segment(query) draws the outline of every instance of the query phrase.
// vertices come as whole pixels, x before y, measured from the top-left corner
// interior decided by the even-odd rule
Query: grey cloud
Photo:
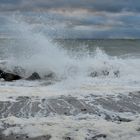
[[[41,9],[46,10],[52,8],[66,8],[64,9],[71,8],[82,8],[87,9],[93,11],[101,11],[116,12],[120,12],[124,10],[127,11],[135,11],[139,12],[140,10],[140,1],[138,0],[5,0],[1,0],[0,3],[0,8],[1,11],[12,10],[17,10],[26,11],[26,10],[30,11],[38,9]]]
[[[140,0],[0,0],[0,10],[2,14],[5,11],[20,11],[23,15],[25,20],[31,24],[37,24],[50,25],[50,29],[42,27],[44,32],[48,33],[52,36],[58,37],[75,38],[115,38],[120,37],[124,38],[125,37],[140,38],[140,18],[139,14],[140,10]],[[4,24],[4,20],[0,17],[0,25]],[[1,31],[5,31],[6,27],[0,30]],[[36,12],[40,10],[42,12]],[[85,9],[85,15],[83,12]],[[74,14],[77,12],[79,14]],[[63,26],[61,25],[63,22]],[[75,13],[72,12],[75,11]]]

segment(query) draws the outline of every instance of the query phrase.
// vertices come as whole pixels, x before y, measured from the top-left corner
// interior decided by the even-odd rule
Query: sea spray
[[[11,32],[12,35],[17,37],[9,41],[7,52],[5,52],[7,56],[6,58],[5,69],[13,71],[16,67],[20,67],[25,70],[25,73],[18,73],[26,77],[27,77],[34,72],[38,72],[42,79],[46,75],[52,73],[56,76],[59,82],[62,81],[63,85],[76,85],[91,84],[95,85],[100,84],[120,84],[118,85],[125,84],[133,84],[135,85],[140,83],[140,79],[139,75],[140,71],[140,62],[139,58],[131,57],[124,57],[126,58],[116,56],[112,56],[108,55],[105,51],[98,47],[93,51],[89,51],[88,46],[84,45],[79,47],[83,48],[78,51],[65,49],[52,40],[51,38],[36,29],[37,28],[35,24],[30,24],[26,22],[24,18],[18,17],[12,16],[14,17],[4,17],[8,19],[7,26]]]
[[[18,38],[15,42],[11,43],[9,54],[10,58],[7,58],[9,63],[8,64],[9,67],[17,66],[21,66],[23,68],[29,73],[31,73],[35,71],[43,75],[51,71],[52,73],[53,71],[56,75],[61,76],[64,74],[65,68],[68,64],[68,63],[72,63],[71,60],[65,51],[61,48],[55,43],[52,43],[52,41],[50,38],[46,37],[40,32],[37,33],[33,31],[33,30],[32,26],[24,22],[20,19],[20,21],[14,18],[15,19],[11,18],[9,24],[8,23],[9,28],[12,27],[15,33],[18,34]]]

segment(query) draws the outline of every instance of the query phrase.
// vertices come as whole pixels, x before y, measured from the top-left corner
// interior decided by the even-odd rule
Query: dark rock
[[[30,137],[28,136],[24,137],[27,139]]]
[[[94,135],[96,136],[92,137],[92,140],[97,140],[101,138],[105,138],[108,137],[104,134],[97,134],[99,135]]]
[[[123,118],[119,116],[117,117],[118,121],[123,122],[131,122],[132,120],[131,119]]]
[[[96,72],[91,72],[89,76],[93,77],[97,77],[98,75],[99,74],[95,71]]]
[[[0,76],[1,74],[2,73],[5,71],[1,70],[0,70]]]
[[[104,76],[108,76],[109,75],[109,71],[105,70],[103,70],[102,73]]]
[[[68,140],[72,140],[71,137],[66,137],[63,139]]]
[[[82,108],[81,111],[87,111],[87,109],[86,108]]]
[[[5,81],[9,81],[18,80],[22,78],[21,76],[14,74],[5,72],[1,70],[0,71],[0,78],[3,78]]]
[[[64,112],[64,115],[67,115],[67,112]]]
[[[33,74],[26,79],[27,80],[37,80],[41,79],[41,78],[37,72],[33,72],[35,73],[31,73]]]
[[[56,77],[54,73],[52,72],[44,76],[45,79],[50,80],[54,79]]]
[[[118,70],[116,71],[114,71],[114,75],[117,77],[119,77],[120,73],[120,71]]]
[[[108,76],[109,75],[109,71],[105,70],[104,70],[100,72],[95,71],[90,73],[89,77],[90,76],[93,77],[104,76]]]

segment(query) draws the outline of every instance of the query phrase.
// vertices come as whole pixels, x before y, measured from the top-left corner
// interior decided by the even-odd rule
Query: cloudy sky
[[[0,15],[7,13],[13,13],[17,12],[26,16],[26,20],[30,19],[30,23],[39,25],[43,25],[44,32],[48,33],[52,36],[59,38],[116,38],[140,38],[140,0],[0,0]],[[3,26],[0,27],[0,32],[4,32]],[[3,18],[0,18],[1,25],[3,22]]]

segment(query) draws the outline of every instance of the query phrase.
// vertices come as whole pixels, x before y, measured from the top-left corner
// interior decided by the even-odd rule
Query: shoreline
[[[103,96],[99,95],[90,94],[81,99],[71,96],[72,95],[66,96],[61,96],[54,98],[49,97],[43,98],[36,96],[29,97],[27,96],[21,96],[17,97],[15,101],[0,101],[0,123],[3,127],[0,133],[1,140],[14,140],[18,139],[23,140],[27,139],[32,140],[55,140],[54,135],[58,136],[62,137],[57,140],[78,140],[78,138],[74,138],[73,134],[68,133],[79,133],[73,129],[77,128],[79,131],[83,131],[83,128],[87,130],[82,133],[88,133],[89,137],[85,135],[85,140],[94,140],[110,138],[112,137],[105,133],[109,131],[101,131],[104,125],[110,129],[116,129],[118,134],[115,138],[119,138],[119,126],[123,126],[121,129],[124,127],[132,127],[133,131],[135,131],[131,133],[136,133],[138,138],[140,138],[140,135],[138,129],[134,128],[140,126],[138,125],[140,118],[140,91],[136,92],[131,92],[127,95],[122,94],[112,95]],[[27,125],[29,128],[32,127],[34,132],[37,128],[43,130],[36,136],[30,134],[32,133],[26,134]],[[56,132],[55,132],[53,137],[53,131],[50,130],[56,130],[59,126],[64,127],[62,130],[57,130],[61,132],[68,132],[62,136]],[[95,129],[96,127],[97,131],[86,132],[88,129]],[[122,130],[123,136],[128,131],[130,134],[129,130]],[[19,132],[19,128],[24,130],[22,135]],[[3,134],[4,130],[8,134],[7,136]],[[50,132],[50,133],[45,134],[44,132]],[[34,128],[37,124],[39,126]],[[134,137],[132,134],[132,139]],[[93,128],[92,127],[95,124]]]

